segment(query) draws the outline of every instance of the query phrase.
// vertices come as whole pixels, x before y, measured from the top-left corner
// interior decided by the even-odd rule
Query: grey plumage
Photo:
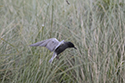
[[[50,58],[49,62],[52,63],[53,59],[59,54],[65,50],[67,48],[75,48],[76,50],[76,48],[73,43],[69,42],[64,42],[64,41],[63,39],[60,43],[56,38],[52,38],[45,40],[29,45],[32,46],[38,46],[45,47],[51,51],[52,52],[53,50],[53,55],[51,59]]]
[[[51,38],[46,40],[45,40],[29,45],[32,46],[38,46],[45,47],[51,51],[54,51],[59,45],[63,43],[64,40],[60,42],[55,38]]]
[[[51,38],[46,40],[45,40],[29,45],[32,46],[38,46],[45,47],[51,51],[51,52],[54,51],[55,51],[55,49],[59,46],[64,43],[64,41],[63,39],[60,43],[56,38]],[[54,52],[52,57],[49,61],[51,64],[53,60],[53,59],[58,55]]]

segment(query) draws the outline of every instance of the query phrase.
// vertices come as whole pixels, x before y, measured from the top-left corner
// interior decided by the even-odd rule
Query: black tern
[[[56,38],[52,38],[45,40],[29,45],[32,46],[38,46],[45,47],[51,51],[52,53],[53,51],[53,56],[52,57],[49,61],[51,64],[52,62],[55,57],[58,58],[58,56],[56,55],[58,55],[66,49],[69,48],[73,48],[77,49],[74,45],[73,43],[69,42],[64,42],[64,41],[63,39],[60,43]]]

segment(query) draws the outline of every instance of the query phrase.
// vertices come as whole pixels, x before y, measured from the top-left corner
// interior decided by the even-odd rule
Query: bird
[[[52,52],[53,52],[53,56],[52,57],[49,61],[49,63],[53,63],[51,62],[55,59],[53,58],[58,58],[56,59],[60,58],[57,56],[64,51],[64,50],[68,48],[72,48],[77,49],[72,42],[65,42],[63,39],[60,43],[56,38],[49,38],[51,39],[47,39],[33,44],[29,45],[30,46],[38,46],[45,47]]]

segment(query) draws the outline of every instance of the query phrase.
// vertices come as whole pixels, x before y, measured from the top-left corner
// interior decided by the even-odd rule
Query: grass
[[[72,0],[68,0],[70,4],[67,4],[66,0],[2,0],[0,4],[0,17],[1,21],[0,22],[0,83],[124,83],[125,81],[125,18],[125,4],[124,0],[118,1],[120,0],[77,0],[79,1]],[[51,64],[48,62],[52,55],[52,53],[45,48],[37,47],[29,47],[30,44],[46,39],[54,37],[61,41],[62,40],[70,41],[74,43],[77,48],[77,50],[72,49],[68,49],[64,52],[60,54],[60,60],[54,59],[53,63]]]

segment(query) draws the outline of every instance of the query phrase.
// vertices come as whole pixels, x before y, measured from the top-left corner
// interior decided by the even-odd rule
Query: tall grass
[[[0,63],[0,83],[125,83],[125,1],[123,0],[68,0],[70,4],[67,4],[66,0],[1,0],[0,3]],[[54,59],[52,65],[48,62],[52,55],[52,53],[45,48],[37,47],[29,47],[30,44],[46,39],[51,38],[54,37],[61,41],[61,40],[70,41],[74,43],[77,48],[77,50],[72,49],[68,49],[60,55],[60,60]]]

